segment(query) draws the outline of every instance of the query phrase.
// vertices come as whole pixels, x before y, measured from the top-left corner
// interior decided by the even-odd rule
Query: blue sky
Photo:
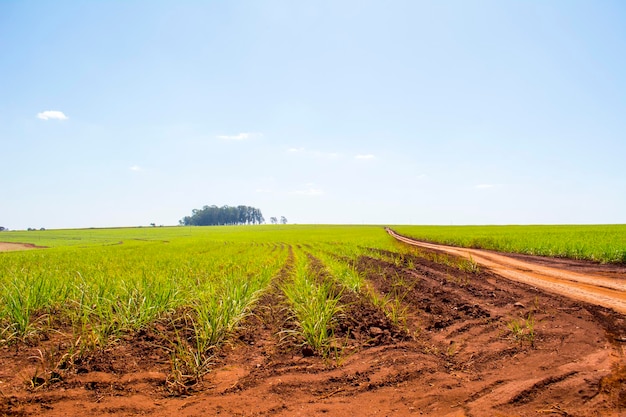
[[[290,223],[460,224],[626,223],[626,4],[620,1],[286,1],[130,1],[1,1],[0,10],[0,225],[11,229],[133,226],[153,223],[171,225],[203,205],[251,205],[261,209],[266,218],[285,215]]]

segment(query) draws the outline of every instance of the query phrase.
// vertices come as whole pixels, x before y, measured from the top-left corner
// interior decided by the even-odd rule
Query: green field
[[[343,291],[367,294],[362,277],[355,270],[350,261],[371,248],[393,248],[397,244],[379,227],[327,226],[264,226],[192,227],[4,232],[1,240],[33,243],[48,249],[0,253],[0,343],[9,344],[32,340],[52,331],[63,334],[71,340],[70,358],[82,357],[122,337],[163,321],[180,336],[168,347],[172,352],[172,367],[185,375],[198,375],[205,371],[214,351],[250,313],[261,296],[277,286],[297,325],[291,331],[297,344],[307,344],[321,355],[328,355],[335,321],[342,308],[338,303]],[[317,262],[324,266],[325,273],[314,272],[311,265]],[[281,274],[285,276],[279,285],[275,279]]]
[[[24,231],[6,231],[0,233],[0,242],[10,242],[31,243],[39,246],[56,247],[77,246],[81,247],[111,245],[121,242],[136,241],[162,241],[166,240],[203,241],[228,241],[270,243],[281,242],[288,242],[292,244],[314,242],[342,242],[353,243],[357,242],[388,241],[384,236],[384,230],[381,226],[317,225],[262,225],[258,226],[216,226],[202,227],[192,226],[80,229],[64,229]]]
[[[400,226],[394,227],[395,232],[421,240],[456,246],[489,249],[505,252],[589,260],[605,263],[626,263],[626,225],[534,225],[530,226]]]
[[[363,254],[390,263],[404,262],[404,253],[418,254],[419,250],[397,242],[380,226],[306,226],[263,225],[259,226],[131,228],[2,232],[0,241],[32,243],[47,249],[0,253],[0,344],[30,343],[52,333],[64,335],[68,348],[63,357],[72,362],[125,336],[153,326],[158,322],[173,334],[166,349],[171,352],[172,372],[181,379],[200,376],[207,371],[215,350],[233,333],[265,294],[273,293],[285,307],[294,325],[285,331],[295,345],[308,346],[318,354],[326,357],[337,344],[333,339],[338,317],[350,306],[343,300],[348,293],[375,306],[394,324],[402,323],[401,292],[379,295],[370,288],[356,268],[357,261]],[[396,226],[396,232],[425,240],[508,251],[599,260],[605,262],[624,262],[626,258],[626,226],[421,227],[415,226]],[[448,267],[471,273],[478,269],[464,261],[443,259]]]
[[[398,233],[421,240],[457,246],[488,249],[506,252],[589,260],[606,263],[626,263],[626,225],[532,225],[528,226],[392,226]],[[305,225],[273,226],[266,225],[251,227],[163,227],[59,230],[1,232],[0,241],[30,243],[51,248],[73,246],[82,248],[115,245],[120,243],[174,240],[227,240],[264,243],[280,242],[294,244],[312,242],[343,242],[364,245],[369,242],[379,244],[387,239],[380,236],[383,227],[375,226],[315,226]]]

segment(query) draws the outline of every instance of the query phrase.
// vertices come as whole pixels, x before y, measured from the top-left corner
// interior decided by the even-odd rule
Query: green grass
[[[498,251],[525,254],[590,260],[603,263],[626,263],[626,225],[533,225],[531,226],[394,226],[393,229],[398,233],[421,240],[471,248],[493,249]]]
[[[0,253],[0,320],[5,338],[11,335],[23,337],[33,332],[31,322],[51,311],[61,312],[60,316],[81,333],[90,332],[98,335],[97,339],[103,341],[124,332],[137,330],[177,308],[198,306],[197,300],[216,300],[227,316],[235,322],[247,306],[234,305],[227,297],[242,296],[237,302],[246,303],[254,299],[254,295],[282,265],[288,253],[284,250],[271,252],[270,247],[264,247],[248,241],[231,242],[224,240],[223,231],[214,236],[208,231],[203,237],[187,236],[183,233],[176,237],[171,234],[179,229],[162,230],[166,233],[158,236],[154,232],[152,241],[134,239],[131,230],[123,230],[125,243],[117,245],[99,245],[94,242],[102,242],[102,236],[92,236],[100,231],[73,232],[86,246],[60,246],[42,250]],[[221,325],[219,332],[232,330],[233,323]],[[218,336],[211,336],[211,342],[220,340]],[[101,235],[110,236],[110,231],[103,231]],[[140,236],[144,230],[135,230]],[[237,282],[243,289],[234,287]],[[197,308],[198,317],[203,312]]]

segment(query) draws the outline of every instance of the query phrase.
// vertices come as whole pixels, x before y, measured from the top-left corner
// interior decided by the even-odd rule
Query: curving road
[[[480,265],[503,277],[575,299],[609,308],[626,315],[626,277],[619,279],[596,275],[574,272],[515,259],[498,253],[478,249],[462,248],[424,242],[402,236],[387,228],[387,232],[393,237],[398,240],[411,245],[447,253],[456,256],[473,260]]]

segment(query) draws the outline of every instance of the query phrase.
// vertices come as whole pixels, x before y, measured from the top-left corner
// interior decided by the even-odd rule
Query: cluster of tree
[[[209,225],[230,225],[259,224],[264,223],[264,219],[260,209],[242,205],[236,206],[228,206],[218,207],[213,205],[211,206],[205,206],[201,209],[193,209],[191,216],[185,217],[178,222],[182,225],[204,226]]]
[[[5,231],[9,229],[2,226],[0,226],[0,231]]]
[[[273,224],[278,224],[279,221],[278,220],[276,217],[270,217],[270,223]],[[280,221],[281,224],[287,224],[287,220],[285,216],[281,216]]]

